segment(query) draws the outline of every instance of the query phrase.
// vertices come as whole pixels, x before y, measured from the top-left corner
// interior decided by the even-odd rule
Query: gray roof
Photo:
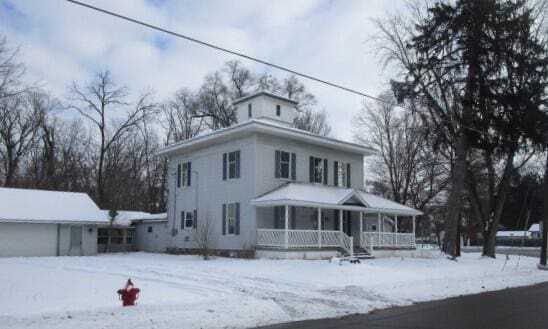
[[[239,98],[235,100],[234,100],[232,104],[235,105],[253,98],[260,96],[266,96],[272,98],[290,103],[294,105],[298,105],[298,102],[292,99],[279,95],[266,91],[258,91],[258,92]]]

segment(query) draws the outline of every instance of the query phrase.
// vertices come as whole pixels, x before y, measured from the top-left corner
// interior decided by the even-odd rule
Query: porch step
[[[354,257],[358,259],[371,259],[375,258],[374,256],[369,253],[366,249],[359,247],[355,247],[353,251],[354,251],[353,256]],[[349,256],[351,255],[345,254],[345,256]]]

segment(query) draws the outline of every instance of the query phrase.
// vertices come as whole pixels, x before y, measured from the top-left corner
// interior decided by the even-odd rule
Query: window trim
[[[226,152],[226,170],[225,174],[226,176],[226,180],[229,180],[236,179],[240,178],[240,174],[238,172],[238,167],[241,166],[241,156],[242,155],[238,156],[238,152],[240,152],[240,150],[233,150],[235,151]],[[231,177],[230,172],[231,162],[234,166],[234,175],[235,176]],[[230,159],[231,154],[235,155],[234,156],[234,160],[232,162]]]
[[[312,177],[313,175],[313,183],[316,184],[325,184],[324,179],[325,176],[324,171],[325,170],[324,165],[324,161],[326,158],[319,157],[312,155],[312,156],[314,163],[313,169],[314,171]],[[316,160],[319,160],[320,162],[321,169],[321,173],[320,175],[321,179],[319,182],[316,180],[317,176],[316,169],[317,168],[316,164]]]
[[[237,205],[236,201],[231,203],[226,203],[226,209],[225,226],[226,230],[225,235],[228,236],[236,236],[236,231],[237,209]],[[231,234],[230,231],[230,220],[233,220],[233,231]],[[233,209],[233,218],[230,217],[230,210],[231,206]]]
[[[337,174],[336,183],[337,181],[336,187],[347,188],[348,188],[347,175],[347,167],[348,163],[343,161],[335,161],[334,164],[336,163],[337,164],[337,168],[336,169]],[[341,178],[341,173],[342,175],[342,181]]]
[[[185,230],[190,230],[194,229],[194,219],[195,221],[194,214],[194,210],[190,211],[185,211],[185,217],[183,221],[182,229]],[[189,214],[191,218],[190,221],[191,226],[187,226],[187,222],[189,221]]]
[[[276,165],[279,166],[279,173],[280,177],[279,178],[283,180],[293,180],[291,179],[292,165],[291,156],[291,152],[279,150],[280,154],[279,164],[278,162]],[[288,169],[287,173],[287,177],[283,177],[282,172],[282,163],[287,163],[287,167]],[[287,153],[288,157],[288,159],[287,161],[283,161],[282,159],[282,155],[283,153]]]

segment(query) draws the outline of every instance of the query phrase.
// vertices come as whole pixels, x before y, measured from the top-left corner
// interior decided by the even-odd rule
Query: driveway
[[[548,282],[531,286],[453,298],[439,301],[421,303],[410,306],[393,308],[375,311],[364,315],[353,315],[340,318],[315,320],[261,327],[261,329],[356,329],[360,328],[375,329],[407,328],[413,329],[525,329],[548,328]]]

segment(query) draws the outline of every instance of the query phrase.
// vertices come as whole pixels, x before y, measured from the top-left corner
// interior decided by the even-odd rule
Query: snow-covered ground
[[[341,266],[327,261],[287,260],[247,260],[218,258],[207,262],[193,256],[175,256],[159,254],[134,253],[88,257],[26,258],[0,258],[0,328],[152,328],[242,328],[272,323],[367,312],[374,309],[485,291],[532,284],[548,280],[548,271],[536,271],[536,259],[522,256],[516,268],[518,257],[513,255],[505,265],[505,259],[481,259],[478,254],[465,254],[457,263],[438,256],[432,259],[393,258],[368,260],[356,265],[345,263]],[[123,285],[131,277],[142,292],[137,307],[121,308],[115,291]]]

